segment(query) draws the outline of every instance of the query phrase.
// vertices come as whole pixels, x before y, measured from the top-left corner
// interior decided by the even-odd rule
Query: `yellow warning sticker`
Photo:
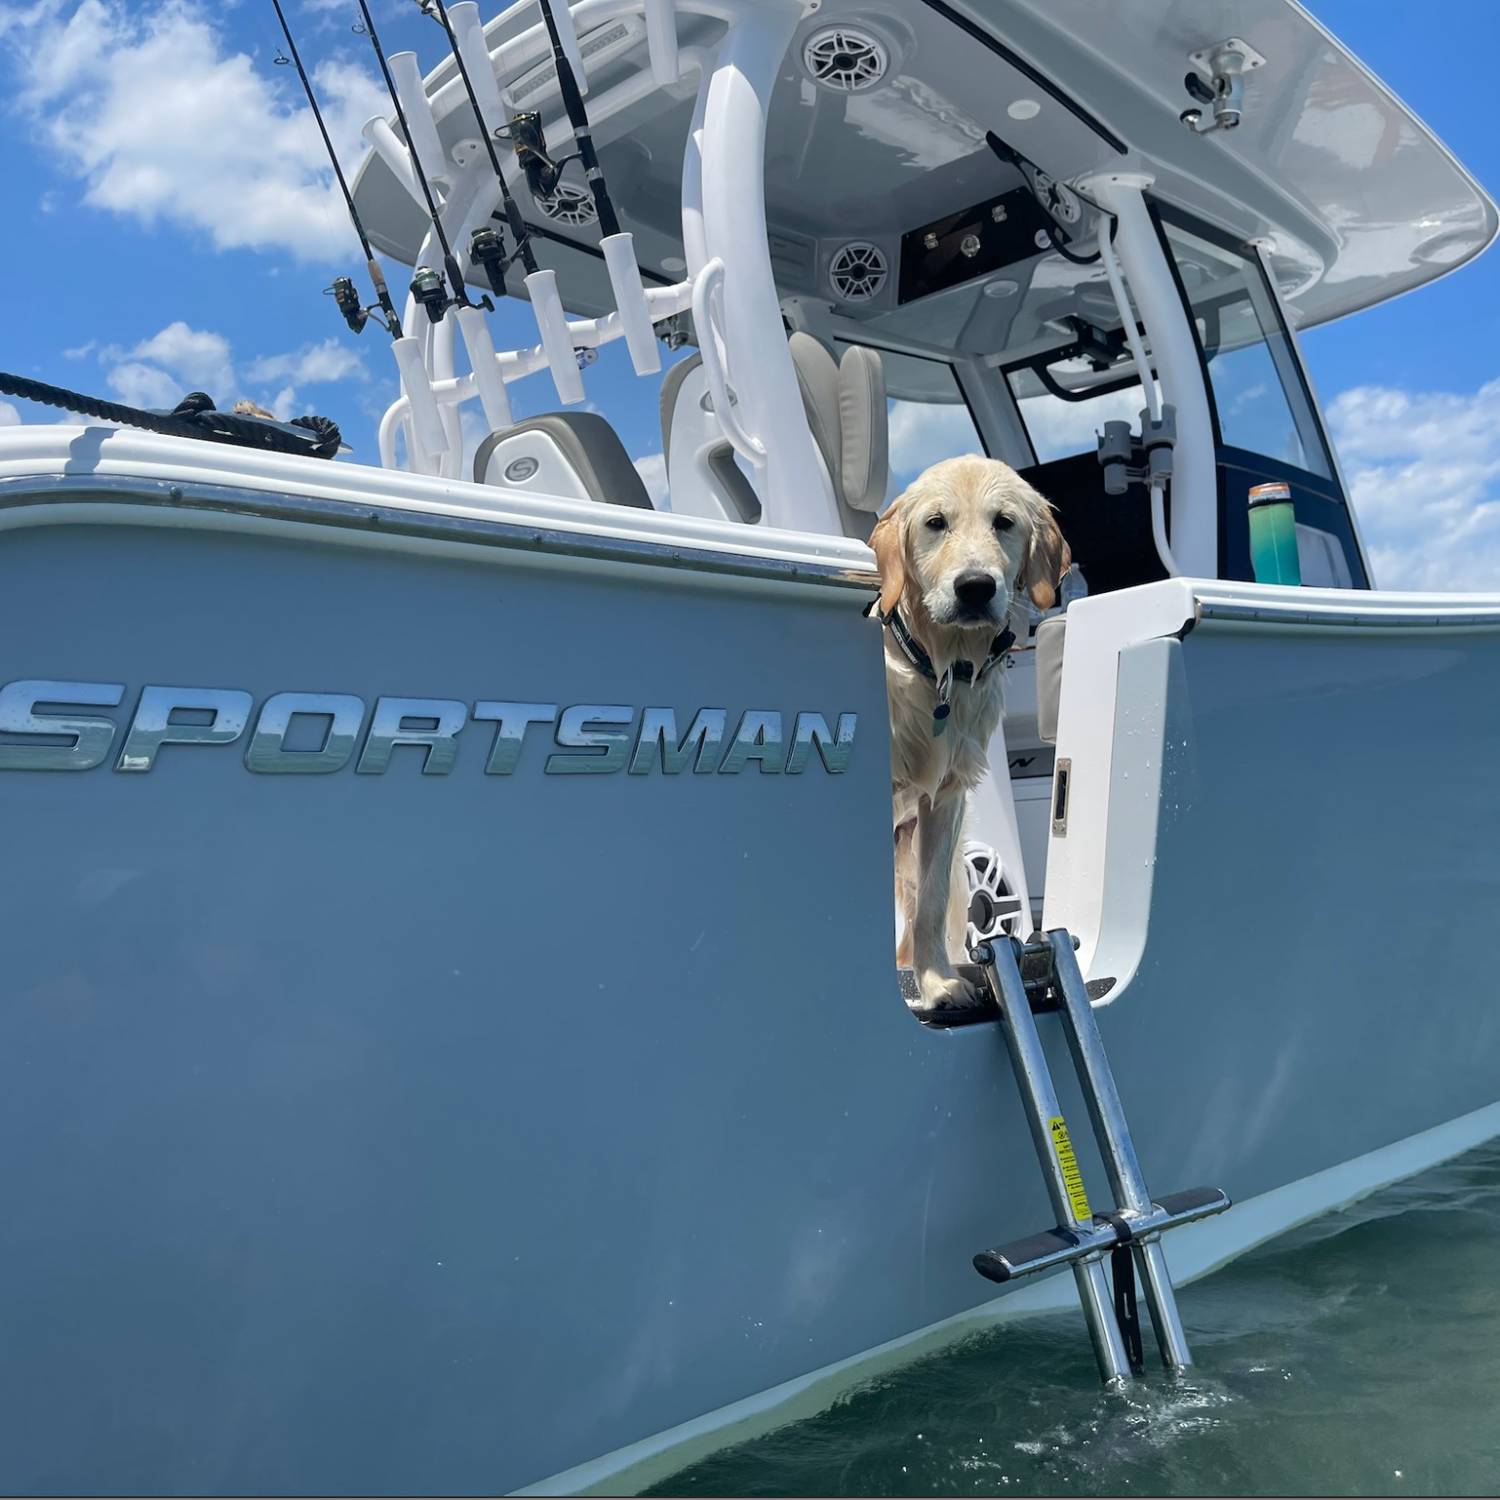
[[[1076,1160],[1064,1117],[1050,1117],[1049,1125],[1054,1151],[1061,1170],[1072,1213],[1077,1222],[1086,1223],[1091,1220],[1092,1214],[1081,1173]]]

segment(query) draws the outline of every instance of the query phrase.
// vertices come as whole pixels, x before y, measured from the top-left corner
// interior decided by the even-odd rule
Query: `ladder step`
[[[1165,1195],[1153,1203],[1153,1211],[1146,1215],[1095,1215],[1091,1226],[1070,1228],[1058,1226],[979,1253],[972,1259],[976,1270],[992,1282],[1005,1283],[1037,1272],[1054,1269],[1087,1256],[1221,1212],[1232,1206],[1229,1198],[1218,1188],[1200,1187]]]
[[[1066,1264],[1091,1252],[1117,1242],[1112,1229],[1107,1235],[1097,1235],[1058,1227],[1037,1233],[979,1253],[973,1257],[973,1265],[980,1274],[997,1283],[1005,1283],[1035,1272]]]
[[[1076,942],[1064,928],[1024,945],[1003,935],[976,943],[972,953],[985,970],[987,996],[1003,1033],[1057,1227],[977,1254],[972,1262],[981,1275],[1000,1283],[1063,1266],[1070,1267],[1105,1387],[1118,1388],[1140,1371],[1140,1332],[1134,1290],[1138,1277],[1164,1363],[1169,1370],[1186,1369],[1192,1362],[1160,1236],[1167,1230],[1227,1209],[1231,1200],[1217,1188],[1194,1188],[1154,1199],[1148,1192],[1086,984],[1075,956]],[[1055,1007],[1110,1186],[1114,1206],[1106,1213],[1092,1212],[1033,1012]]]

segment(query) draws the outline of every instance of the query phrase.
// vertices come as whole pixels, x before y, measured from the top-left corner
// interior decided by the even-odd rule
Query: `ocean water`
[[[1103,1394],[1079,1315],[1047,1317],[1001,1327],[856,1391],[826,1413],[718,1454],[668,1479],[652,1493],[692,1495],[1500,1495],[1500,1145],[1489,1145],[1296,1231],[1178,1293],[1197,1364],[1186,1377],[1172,1382],[1156,1366],[1125,1396]]]

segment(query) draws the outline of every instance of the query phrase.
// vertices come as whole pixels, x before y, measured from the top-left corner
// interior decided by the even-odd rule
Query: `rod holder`
[[[561,48],[572,69],[580,94],[586,94],[588,90],[587,77],[575,27],[568,0],[552,0],[551,9]]]
[[[480,128],[492,130],[508,120],[510,112],[504,107],[476,0],[458,0],[448,7],[448,14],[462,59],[479,105],[481,120]]]
[[[416,205],[426,214],[426,203],[412,170],[410,154],[388,120],[382,116],[375,116],[365,122],[361,132],[363,137],[388,168]]]
[[[605,261],[623,331],[623,336],[636,373],[642,376],[658,373],[661,368],[660,352],[630,233],[623,232],[603,237],[599,242]]]
[[[485,417],[491,432],[508,430],[514,423],[507,390],[497,362],[493,342],[483,310],[477,307],[458,308],[457,316]]]
[[[397,362],[403,388],[408,399],[414,437],[425,457],[437,459],[447,451],[448,443],[441,416],[423,358],[420,340],[408,335],[392,341],[392,350]]]
[[[412,138],[410,143],[418,171],[431,182],[451,187],[452,171],[443,150],[426,92],[417,57],[414,52],[399,52],[389,56],[388,63]]]
[[[584,387],[574,351],[566,314],[557,290],[555,271],[539,270],[525,276],[525,283],[533,308],[546,357],[560,401],[566,406],[584,401]]]
[[[680,69],[674,0],[645,0],[644,9],[649,58],[653,80],[659,87],[669,87],[679,81]]]

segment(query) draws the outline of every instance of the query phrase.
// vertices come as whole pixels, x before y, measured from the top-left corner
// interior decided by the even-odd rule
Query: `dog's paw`
[[[979,1003],[980,997],[971,982],[951,971],[928,970],[918,974],[918,997],[912,1004],[912,1008],[919,1011],[972,1008]]]

